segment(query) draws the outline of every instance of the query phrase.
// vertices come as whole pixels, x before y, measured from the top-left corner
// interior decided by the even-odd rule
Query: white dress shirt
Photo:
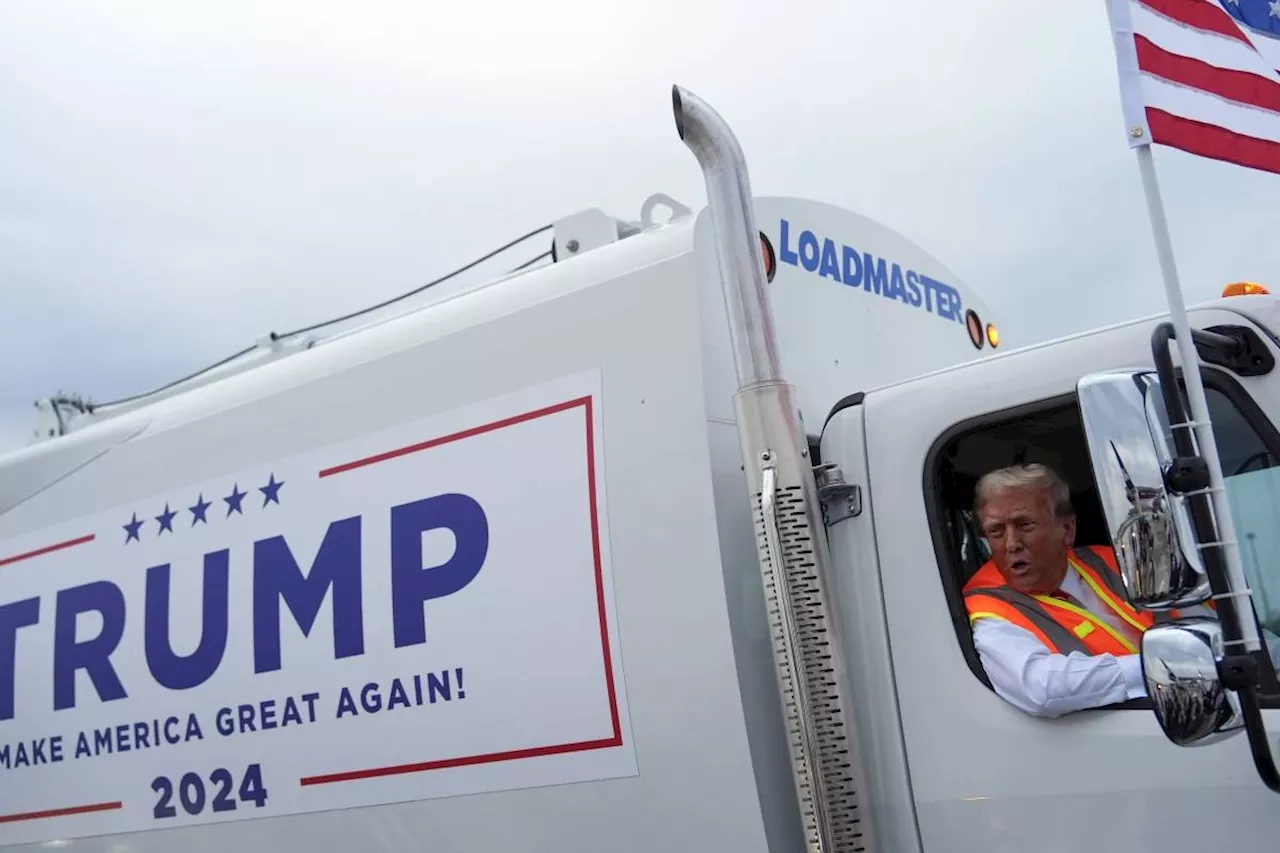
[[[1066,655],[1053,653],[1032,633],[1003,619],[984,617],[973,622],[973,637],[979,656],[997,694],[1025,712],[1041,717],[1057,717],[1070,712],[1146,697],[1140,654],[1113,655],[1109,654],[1091,655],[1075,652]],[[1075,598],[1093,617],[1103,619],[1137,644],[1133,637],[1134,629],[1098,597],[1073,567],[1069,567],[1060,589]],[[1273,664],[1280,664],[1280,638],[1264,629],[1262,635],[1269,649]],[[1206,616],[1217,619],[1215,611],[1199,605],[1179,610],[1178,616]]]
[[[973,638],[980,658],[997,694],[1025,712],[1038,716],[1055,717],[1074,711],[1146,696],[1139,654],[1116,656],[1110,654],[1092,655],[1075,652],[1065,655],[1052,653],[1033,633],[1002,619],[983,617],[973,623]],[[1060,588],[1079,601],[1090,614],[1104,619],[1129,637],[1132,628],[1099,599],[1073,568],[1069,568]]]

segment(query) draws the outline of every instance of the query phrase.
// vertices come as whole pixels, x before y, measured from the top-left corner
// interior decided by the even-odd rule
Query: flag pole
[[[1217,524],[1217,542],[1202,545],[1223,548],[1230,593],[1244,598],[1234,609],[1244,652],[1254,652],[1261,648],[1250,591],[1244,572],[1216,442],[1212,433],[1208,407],[1190,324],[1177,272],[1171,239],[1164,210],[1149,138],[1134,146],[1137,158],[1158,258],[1187,389],[1197,448],[1207,464],[1210,480],[1209,488]]]

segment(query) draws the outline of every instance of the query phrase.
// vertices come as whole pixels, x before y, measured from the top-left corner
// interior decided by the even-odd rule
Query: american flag
[[[1121,84],[1121,100],[1131,147],[1156,143],[1210,158],[1280,174],[1280,0],[1108,0]]]

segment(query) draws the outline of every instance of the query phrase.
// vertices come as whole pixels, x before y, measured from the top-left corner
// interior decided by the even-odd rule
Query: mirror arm
[[[1158,325],[1152,333],[1151,346],[1177,457],[1170,469],[1167,486],[1172,491],[1186,491],[1188,486],[1208,487],[1207,469],[1195,449],[1192,430],[1175,372],[1170,344],[1176,339],[1173,325],[1167,322]],[[1269,652],[1264,642],[1258,653],[1231,654],[1218,661],[1219,676],[1224,687],[1237,692],[1256,769],[1264,784],[1274,792],[1280,793],[1280,776],[1273,758],[1257,697],[1261,674],[1260,661],[1270,665]],[[1241,639],[1237,618],[1238,600],[1226,595],[1230,590],[1224,556],[1220,548],[1209,548],[1201,551],[1203,563],[1215,596],[1225,596],[1217,599],[1219,620],[1228,649],[1235,647]],[[1209,496],[1203,493],[1186,496],[1197,541],[1212,542],[1217,540]],[[1194,332],[1193,338],[1197,344],[1211,344],[1225,336],[1204,332]],[[1202,468],[1204,483],[1198,483]]]
[[[1280,773],[1273,758],[1271,749],[1266,736],[1266,731],[1256,695],[1247,682],[1242,689],[1237,691],[1253,758],[1256,770],[1264,783],[1273,792],[1280,793]],[[1250,668],[1256,667],[1256,659],[1248,655],[1235,656],[1249,662]],[[1231,659],[1225,659],[1221,664],[1224,670],[1229,669],[1228,664]],[[1245,675],[1250,681],[1254,680],[1254,676]]]
[[[1255,376],[1266,375],[1274,369],[1275,360],[1270,350],[1257,333],[1246,325],[1222,325],[1210,327],[1204,330],[1192,329],[1192,336],[1198,355],[1207,363],[1227,369],[1240,376]]]
[[[1192,338],[1198,350],[1207,349],[1221,360],[1228,360],[1237,358],[1243,353],[1245,346],[1242,341],[1229,335],[1207,330],[1192,329]],[[1202,357],[1206,354],[1201,350]]]

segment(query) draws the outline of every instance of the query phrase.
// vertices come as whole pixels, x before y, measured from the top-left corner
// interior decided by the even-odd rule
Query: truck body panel
[[[950,617],[953,608],[944,588],[936,517],[931,511],[931,464],[949,431],[1056,398],[1071,406],[1077,379],[1084,373],[1150,362],[1151,320],[1142,320],[1002,355],[869,393],[863,403],[870,499],[898,698],[923,848],[963,851],[1040,850],[1196,850],[1220,844],[1223,827],[1230,827],[1231,843],[1243,849],[1265,849],[1280,832],[1280,815],[1268,808],[1274,795],[1257,783],[1247,741],[1238,739],[1206,749],[1180,749],[1168,742],[1148,709],[1083,711],[1052,720],[1033,717],[1007,704],[979,679]],[[1249,323],[1245,316],[1224,306],[1191,310],[1191,323],[1201,328],[1222,323]],[[1237,379],[1261,399],[1274,398],[1277,376]],[[1280,733],[1280,709],[1263,713],[1269,732]],[[1003,463],[994,452],[989,462],[966,460],[965,465],[983,471]],[[1214,821],[1174,820],[1172,816],[1214,813]],[[868,595],[858,599],[859,619],[877,603]],[[835,419],[829,429],[844,429],[848,413]]]
[[[488,284],[450,290],[403,314],[234,368],[199,385],[90,419],[70,432],[0,459],[0,608],[39,595],[40,619],[16,629],[14,719],[0,720],[0,743],[10,747],[0,814],[0,844],[33,851],[52,841],[88,851],[271,849],[718,850],[794,853],[807,849],[767,604],[754,478],[743,461],[742,397],[712,209],[621,232],[605,216],[582,216],[572,239],[603,244]],[[1007,460],[1018,438],[997,423],[1019,412],[1050,412],[1040,430],[1068,436],[1031,449],[1069,468],[1087,500],[1088,450],[1075,437],[1075,385],[1083,373],[1151,363],[1152,316],[1013,351],[1018,335],[946,266],[894,231],[853,213],[801,198],[754,197],[778,350],[815,458],[858,487],[856,508],[825,526],[831,557],[830,595],[842,632],[858,758],[868,780],[858,805],[875,829],[864,849],[903,852],[1052,850],[1196,852],[1217,847],[1224,825],[1243,849],[1265,849],[1280,830],[1242,738],[1211,749],[1177,750],[1144,705],[1039,719],[1010,707],[983,681],[958,603],[959,566],[980,547],[950,504],[943,514],[937,467],[945,456],[962,494],[965,478]],[[184,703],[198,710],[263,699],[280,676],[246,664],[258,562],[232,556],[234,634],[218,681],[172,690],[145,683],[142,581],[156,566],[132,559],[123,525],[136,507],[147,524],[196,485],[265,472],[330,448],[363,447],[378,436],[431,443],[448,422],[466,434],[487,413],[590,376],[587,454],[597,462],[601,631],[616,683],[615,738],[583,750],[549,753],[519,738],[554,726],[547,709],[586,720],[599,697],[529,700],[523,722],[509,684],[499,701],[485,698],[483,669],[468,676],[467,708],[492,703],[466,735],[505,743],[503,758],[453,764],[425,720],[420,755],[401,729],[330,720],[272,765],[272,734],[240,734],[223,751],[242,765],[258,743],[264,775],[284,765],[323,775],[326,759],[403,750],[405,761],[433,764],[410,773],[352,778],[332,787],[269,775],[288,811],[215,813],[203,807],[159,819],[149,779],[209,771],[218,742],[14,767],[16,744],[147,716]],[[55,636],[59,573],[40,574],[41,546],[92,522],[103,546],[87,564],[58,551],[44,565],[70,567],[66,583],[115,579],[127,590],[127,628],[118,651],[131,696],[98,702],[96,681],[76,671],[77,707],[53,710],[49,653],[93,629]],[[467,643],[498,643],[473,623],[527,620],[529,646],[581,615],[566,596],[522,592],[525,608],[501,611],[499,583],[431,604]],[[470,457],[476,493],[516,496],[537,519],[556,479],[535,442],[524,465],[511,443],[490,458]],[[360,684],[361,659],[335,660],[337,587],[321,600],[314,623],[284,644],[293,664]],[[1194,309],[1194,324],[1249,324],[1279,353],[1280,302],[1249,296]],[[172,635],[194,649],[202,616],[197,551],[175,545],[167,558],[192,574],[173,587]],[[385,581],[369,581],[382,594],[362,600],[370,672],[420,647],[432,659],[432,638],[389,652]],[[334,505],[382,511],[410,482],[346,487]],[[1280,409],[1280,377],[1231,378],[1271,421]],[[305,571],[322,532],[287,531]],[[47,815],[96,790],[108,809]],[[373,578],[387,566],[374,533],[361,572]],[[493,569],[528,583],[508,550]],[[238,555],[262,544],[242,538],[220,543]],[[517,655],[509,623],[491,631]],[[590,666],[567,664],[565,678],[591,676]],[[965,555],[949,554],[950,535],[964,536]],[[1280,709],[1266,709],[1267,729],[1280,731]],[[333,741],[352,731],[356,746]]]
[[[383,324],[374,335],[352,336],[166,401],[147,414],[152,426],[0,517],[0,541],[28,543],[54,527],[121,506],[148,507],[193,483],[271,464],[297,454],[489,400],[583,371],[599,371],[607,537],[613,570],[619,680],[625,687],[629,720],[623,729],[626,749],[634,749],[639,775],[592,783],[509,790],[520,771],[498,772],[488,794],[392,804],[400,794],[394,778],[350,782],[378,788],[385,805],[352,809],[337,796],[313,813],[150,831],[154,792],[135,784],[149,773],[198,771],[178,746],[6,771],[8,813],[75,805],[60,801],[63,774],[94,772],[104,794],[125,804],[115,812],[4,823],[0,840],[34,850],[49,838],[76,838],[75,849],[151,851],[179,846],[194,851],[307,846],[313,849],[392,849],[422,842],[436,849],[767,849],[728,628],[700,363],[700,319],[688,253],[674,253],[621,276],[593,275],[590,256],[578,260],[591,287],[566,286],[565,268],[537,271],[494,288]],[[23,690],[49,682],[45,671],[18,682],[17,718],[3,726],[14,741],[61,729],[67,712],[49,713],[48,693]],[[97,703],[92,684],[80,673],[80,726],[147,716],[146,700]],[[333,657],[329,623],[323,607],[311,635],[294,648],[314,667]],[[270,678],[241,668],[232,694],[209,697],[211,704],[262,699]],[[515,468],[481,469],[476,479],[504,481],[527,501],[538,501],[540,485]],[[19,637],[20,673],[41,645],[24,641],[50,627],[52,599],[45,595],[46,617]],[[146,570],[123,559],[95,567],[103,577]],[[6,574],[40,570],[36,559],[5,567]],[[127,535],[118,527],[101,531],[106,546]],[[141,653],[131,628],[120,652]],[[366,603],[366,626],[386,617]],[[113,815],[123,815],[129,831],[111,831]],[[268,778],[268,787],[296,785],[298,780]],[[529,601],[529,607],[556,610],[556,601]],[[83,442],[108,425],[99,423],[80,433]],[[323,742],[305,746],[323,764]],[[115,780],[107,761],[130,769]],[[187,588],[183,605],[198,600],[198,589]],[[175,621],[200,619],[175,608]],[[328,737],[341,737],[344,725],[335,722]],[[433,772],[466,776],[467,767]],[[194,822],[181,811],[169,823]],[[201,707],[198,689],[185,701]],[[34,589],[25,583],[5,597]],[[553,756],[522,759],[554,763]],[[615,254],[636,251],[622,243]]]

